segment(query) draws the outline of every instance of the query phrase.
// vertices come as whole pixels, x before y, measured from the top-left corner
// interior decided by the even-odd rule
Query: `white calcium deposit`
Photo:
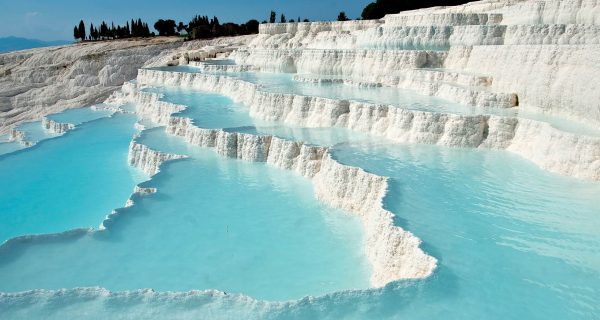
[[[388,179],[336,162],[326,148],[278,138],[196,127],[191,119],[175,115],[186,107],[162,101],[159,94],[139,91],[146,86],[173,86],[218,93],[248,106],[252,117],[302,127],[341,127],[402,143],[433,144],[452,147],[500,149],[515,153],[552,172],[583,179],[600,180],[600,137],[563,130],[545,122],[519,117],[520,113],[534,114],[536,119],[551,116],[600,129],[600,86],[597,78],[600,73],[600,0],[485,0],[454,7],[438,7],[387,15],[383,19],[364,21],[260,24],[260,35],[185,43],[134,41],[117,41],[32,50],[0,55],[0,134],[8,132],[17,123],[76,106],[81,106],[106,96],[120,86],[105,102],[114,105],[133,103],[140,118],[166,127],[167,132],[184,138],[189,144],[213,148],[221,156],[265,163],[297,173],[312,180],[318,200],[361,218],[366,235],[365,250],[373,269],[371,284],[377,288],[397,279],[428,277],[438,261],[421,250],[419,238],[393,224],[393,214],[381,206],[388,189]],[[296,73],[295,80],[321,84],[332,83],[365,87],[383,86],[406,89],[470,106],[480,107],[482,114],[464,115],[442,112],[411,110],[400,104],[387,105],[263,91],[259,85],[226,76],[205,73],[262,71]],[[182,156],[158,152],[133,140],[129,150],[129,163],[151,176],[157,173],[162,163]],[[187,65],[199,68],[203,73],[186,73],[137,68]],[[204,63],[210,58],[227,58],[236,61],[235,66]],[[45,119],[44,127],[59,133],[69,128]],[[500,116],[496,109],[510,109],[515,116]],[[119,214],[118,209],[104,221],[103,228]],[[151,189],[136,189],[137,194],[156,191]],[[14,139],[22,138],[18,131],[11,131]]]
[[[128,155],[128,161],[131,166],[141,169],[146,175],[151,176],[157,174],[162,163],[167,161],[185,158],[185,156],[173,154],[165,153],[153,150],[144,145],[140,144],[134,140],[130,143]]]
[[[44,116],[71,108],[88,106],[102,101],[125,82],[135,78],[140,67],[161,64],[183,55],[189,56],[188,51],[195,50],[201,55],[214,56],[222,52],[228,52],[249,41],[254,36],[245,36],[202,41],[192,41],[184,43],[178,38],[162,38],[131,40],[120,40],[84,43],[65,46],[34,49],[0,54],[0,134],[8,133],[14,126],[24,121],[39,120]]]
[[[380,20],[365,21],[264,24],[260,26],[260,34],[243,49],[230,54],[238,64],[251,65],[266,71],[293,72],[316,75],[336,75],[342,78],[357,78],[354,82],[379,82],[387,85],[416,90],[424,94],[439,96],[452,101],[479,106],[518,107],[523,110],[551,114],[598,126],[600,122],[600,91],[596,81],[589,81],[600,74],[600,3],[596,0],[503,0],[489,0],[453,7],[438,7],[388,15]],[[486,76],[490,81],[480,84],[464,84],[451,79],[457,74],[464,78]],[[435,68],[441,79],[421,79],[431,68]]]
[[[388,188],[388,179],[334,161],[327,148],[279,138],[196,127],[191,119],[175,115],[186,107],[161,101],[161,94],[139,91],[145,86],[173,86],[222,94],[248,106],[252,117],[303,127],[341,127],[403,143],[421,143],[457,147],[502,149],[518,154],[549,171],[583,179],[600,180],[600,138],[561,130],[548,123],[519,117],[520,112],[548,114],[586,123],[598,128],[600,124],[600,91],[594,79],[600,68],[598,16],[599,8],[595,1],[482,1],[456,7],[438,7],[387,16],[379,20],[364,21],[264,24],[260,26],[260,34],[232,50],[191,50],[163,60],[163,65],[189,64],[198,68],[203,73],[188,73],[142,69],[135,82],[127,83],[108,100],[116,104],[134,102],[138,115],[166,127],[168,133],[182,137],[192,145],[214,148],[219,155],[248,161],[265,162],[276,167],[296,172],[312,181],[318,200],[361,217],[366,235],[365,251],[373,267],[371,285],[378,287],[399,279],[426,277],[434,271],[437,260],[420,250],[420,239],[393,224],[393,214],[383,208],[382,203]],[[365,87],[386,86],[407,89],[488,110],[511,107],[517,116],[498,116],[499,112],[465,115],[411,110],[401,105],[385,105],[346,100],[267,92],[258,85],[231,77],[206,73],[246,72],[263,71],[297,73],[294,79],[318,84],[332,83]],[[130,158],[132,163],[152,174],[167,156],[132,143]],[[226,57],[235,61],[236,65],[218,65],[201,62],[211,57]]]
[[[66,133],[66,132],[75,128],[75,125],[70,123],[60,123],[46,117],[42,117],[42,125],[44,129],[51,133],[57,134],[61,134]]]
[[[172,115],[186,107],[160,101],[160,94],[133,90],[133,84],[124,85],[125,94],[113,96],[113,102],[117,103],[134,102],[140,116],[149,119],[155,119],[166,125],[167,132],[182,137],[192,145],[214,148],[219,155],[255,162],[264,162],[279,168],[293,171],[313,181],[317,198],[327,204],[359,216],[365,229],[366,241],[365,249],[367,256],[373,267],[371,283],[374,287],[380,287],[392,281],[411,278],[422,278],[431,274],[435,268],[437,260],[423,252],[419,246],[421,241],[412,234],[393,224],[393,214],[383,208],[383,200],[388,188],[387,178],[368,173],[361,169],[341,164],[331,158],[327,148],[323,147],[307,145],[299,141],[290,141],[271,136],[263,136],[225,131],[221,129],[206,129],[195,126],[190,118],[181,117]],[[160,164],[166,161],[180,158],[181,156],[157,152],[133,141],[129,150],[129,163],[142,169],[149,175],[155,174],[159,169]]]
[[[542,122],[515,117],[505,117],[489,115],[460,115],[441,112],[430,112],[410,110],[395,106],[357,102],[261,91],[258,85],[228,77],[193,73],[170,72],[151,70],[140,70],[137,80],[138,85],[175,86],[219,93],[227,96],[250,107],[250,114],[254,117],[270,121],[278,121],[295,126],[314,127],[344,127],[357,131],[383,137],[401,143],[414,143],[435,144],[454,147],[480,147],[509,150],[533,162],[546,170],[583,179],[600,180],[600,138],[580,135],[562,131]],[[130,83],[124,88],[124,92],[132,92],[140,112],[157,123],[166,124],[169,113],[185,108],[160,101],[160,96],[155,94],[136,94]],[[157,102],[150,112],[146,110],[151,102]]]

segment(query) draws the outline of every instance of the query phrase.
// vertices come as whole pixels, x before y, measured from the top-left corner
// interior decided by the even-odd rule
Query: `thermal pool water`
[[[62,318],[64,314],[89,318],[153,317],[158,318],[312,318],[503,319],[587,319],[599,317],[600,275],[600,185],[546,172],[526,160],[505,151],[455,148],[427,145],[402,145],[341,128],[306,128],[251,118],[248,107],[217,94],[172,87],[145,87],[142,92],[162,94],[162,101],[188,106],[173,116],[190,118],[197,127],[277,137],[329,147],[332,159],[390,179],[383,207],[396,215],[393,222],[422,240],[421,249],[438,260],[433,274],[423,279],[393,281],[382,288],[370,288],[371,264],[365,254],[364,228],[358,217],[318,201],[310,179],[266,164],[226,158],[209,148],[197,147],[165,131],[164,126],[144,120],[141,133],[134,129],[136,115],[125,113],[93,118],[84,110],[50,116],[53,121],[77,124],[76,128],[59,137],[47,137],[37,145],[0,156],[0,181],[8,181],[0,186],[0,237],[5,241],[0,251],[0,318]],[[187,157],[162,164],[161,171],[150,179],[126,163],[130,140],[155,150]],[[273,80],[287,79],[280,91],[308,94],[314,89],[331,98],[338,94],[324,86],[295,82],[287,75],[258,73],[237,77],[273,89]],[[406,104],[444,106],[442,100],[401,95]],[[157,188],[156,194],[133,194],[127,207],[122,208],[136,184],[142,189]],[[101,230],[79,229],[97,227],[113,209],[117,209]],[[363,91],[340,88],[361,97]],[[48,235],[14,238],[34,234]]]

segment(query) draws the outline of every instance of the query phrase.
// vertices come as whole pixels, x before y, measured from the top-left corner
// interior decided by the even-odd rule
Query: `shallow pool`
[[[191,158],[167,163],[154,179],[142,185],[159,188],[156,194],[134,197],[135,206],[117,210],[119,214],[103,232],[79,232],[14,241],[0,248],[0,291],[11,292],[34,289],[52,289],[0,294],[0,317],[5,318],[64,318],[65,313],[72,317],[99,318],[170,318],[341,319],[594,319],[600,317],[600,184],[561,177],[542,170],[526,160],[504,151],[452,148],[424,145],[400,145],[338,129],[293,128],[277,122],[259,122],[249,117],[247,108],[219,95],[168,88],[147,89],[165,94],[164,100],[191,106],[180,115],[191,117],[198,126],[257,134],[269,134],[331,147],[332,156],[340,162],[391,178],[384,206],[396,215],[395,223],[423,240],[422,250],[438,259],[438,268],[427,279],[395,281],[382,288],[369,289],[370,266],[364,255],[362,226],[356,218],[316,201],[311,183],[301,176],[260,163],[251,163],[219,157],[213,150],[193,147],[158,127],[144,131],[137,141],[157,150],[187,155]],[[61,199],[75,191],[94,195],[93,202],[119,207],[126,199],[136,179],[125,165],[125,151],[104,150],[101,143],[93,148],[119,163],[99,164],[72,172],[77,177],[102,174],[92,187],[109,186],[112,195],[122,188],[100,179],[130,183],[114,201],[105,199],[88,190],[90,180],[54,182],[67,187],[53,191],[43,174],[55,167],[66,169],[66,159],[35,155],[45,146],[55,146],[58,155],[85,156],[86,140],[115,137],[121,128],[131,136],[135,119],[130,115],[116,115],[112,118],[94,120],[63,136],[0,158],[0,170],[26,193],[40,195],[39,199]],[[38,232],[52,216],[40,213],[46,219],[6,220],[7,237]],[[63,214],[70,224],[53,228],[66,230],[90,224]],[[18,206],[25,206],[7,186],[0,195]],[[93,215],[97,226],[103,215],[71,205],[90,219]],[[18,172],[31,174],[31,180],[19,181],[17,173],[20,163],[29,164]],[[130,141],[119,137],[120,148]],[[33,176],[44,182],[36,186]],[[77,143],[68,141],[81,135]]]
[[[14,236],[44,233],[54,233],[82,227],[97,227],[105,215],[124,204],[136,183],[145,179],[138,170],[127,165],[128,146],[135,131],[133,125],[137,119],[131,115],[118,114],[111,118],[104,118],[83,124],[76,129],[60,137],[45,140],[32,147],[0,156],[0,235],[0,243]]]
[[[132,207],[118,210],[119,214],[104,232],[62,236],[13,244],[0,251],[0,290],[13,292],[35,289],[53,289],[98,286],[117,291],[151,288],[162,291],[185,291],[195,289],[216,289],[231,293],[242,293],[261,299],[284,300],[348,289],[368,288],[370,267],[362,251],[362,227],[358,219],[340,211],[328,208],[316,201],[309,181],[295,174],[265,165],[221,158],[211,149],[191,148],[187,152],[191,158],[170,163],[146,185],[158,188],[158,193],[150,196],[136,196]],[[178,142],[164,137],[152,147],[173,150]],[[153,137],[160,136],[161,132],[153,130]]]

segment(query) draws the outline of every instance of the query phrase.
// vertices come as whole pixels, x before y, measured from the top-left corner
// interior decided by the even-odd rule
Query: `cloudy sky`
[[[267,19],[270,11],[283,12],[288,19],[307,18],[311,20],[335,20],[339,11],[345,11],[350,18],[355,18],[359,17],[363,7],[373,0],[219,0],[212,1],[200,0],[170,0],[166,1],[148,0],[98,0],[94,1],[84,0],[0,0],[0,37],[15,36],[45,40],[71,40],[73,27],[82,18],[88,27],[90,22],[96,24],[103,20],[108,22],[113,21],[117,24],[124,24],[127,20],[140,17],[152,26],[157,19],[164,18],[187,22],[195,14],[212,16],[217,15],[221,23],[229,21],[239,23],[255,18],[260,21]]]

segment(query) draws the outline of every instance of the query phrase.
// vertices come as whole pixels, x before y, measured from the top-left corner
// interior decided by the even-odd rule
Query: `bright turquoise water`
[[[18,141],[11,141],[10,135],[8,134],[3,134],[5,135],[0,135],[0,155],[1,155],[13,152],[24,148],[26,146]]]
[[[291,93],[299,95],[311,96],[335,99],[343,99],[370,103],[389,104],[417,110],[454,112],[460,114],[471,114],[481,112],[480,108],[465,106],[434,97],[420,95],[412,91],[387,87],[372,87],[372,88],[352,86],[336,83],[315,84],[311,83],[294,81],[293,74],[260,72],[222,72],[209,74],[223,75],[261,85],[261,90],[277,93]],[[197,73],[203,72],[199,68],[187,66],[179,66],[175,67],[168,67],[152,68],[158,70]]]
[[[252,119],[249,115],[247,107],[233,102],[230,98],[221,95],[195,91],[172,87],[168,88],[150,88],[144,89],[144,91],[160,93],[164,95],[162,100],[177,104],[181,104],[189,107],[178,115],[191,118],[197,126],[204,128],[220,128],[237,127],[253,125],[258,121]]]
[[[223,97],[159,88],[169,101],[193,105],[187,112],[200,125],[254,133],[268,133],[333,146],[332,154],[338,161],[391,177],[389,193],[383,204],[397,216],[396,223],[422,239],[424,250],[439,260],[439,268],[427,279],[392,283],[382,289],[343,290],[367,288],[369,271],[361,250],[361,228],[357,220],[315,202],[310,183],[294,174],[264,165],[217,157],[213,151],[192,147],[156,128],[145,131],[138,141],[160,150],[191,155],[190,159],[170,163],[147,185],[159,188],[158,194],[135,198],[136,205],[122,210],[106,232],[67,235],[16,243],[0,248],[0,291],[15,291],[36,288],[71,288],[79,286],[101,286],[113,290],[134,290],[150,287],[161,292],[137,291],[110,294],[97,288],[0,296],[0,318],[56,318],[75,317],[98,318],[177,318],[340,319],[589,319],[600,318],[600,185],[553,175],[508,152],[421,146],[388,145],[335,129],[289,128],[279,123],[257,123],[244,114],[244,108]],[[252,298],[275,300],[295,299],[307,294],[322,296],[286,302],[271,302]],[[228,294],[212,292],[164,292],[219,288]],[[38,148],[52,141],[63,141],[68,135],[41,143]],[[32,152],[30,148],[15,155]]]
[[[171,87],[162,87],[158,88],[147,88],[143,90],[163,94],[162,100],[173,103],[187,106],[186,110],[182,111],[179,115],[193,119],[195,125],[204,128],[224,128],[228,131],[265,135],[272,135],[286,139],[303,141],[318,145],[330,146],[341,142],[370,140],[366,135],[342,128],[313,128],[291,127],[279,122],[272,122],[255,119],[249,116],[249,107],[238,103],[234,103],[230,98],[221,95]]]
[[[19,142],[15,141],[10,141],[12,142],[0,142],[0,156],[4,154],[10,153],[24,148],[25,146]]]
[[[15,236],[42,233],[54,233],[81,227],[97,227],[104,216],[123,204],[137,182],[141,181],[140,173],[126,164],[128,146],[135,131],[133,127],[135,116],[118,114],[111,118],[105,118],[83,124],[79,128],[59,137],[42,141],[30,148],[0,156],[0,225],[0,242]]]
[[[404,299],[408,310],[398,311],[397,315],[415,319],[439,318],[454,319],[590,319],[600,316],[600,225],[600,185],[557,176],[543,171],[527,161],[506,152],[439,148],[432,146],[361,145],[357,146],[341,146],[333,152],[334,157],[345,163],[360,166],[371,172],[391,177],[389,194],[384,202],[386,207],[397,214],[397,223],[418,235],[424,242],[423,248],[438,258],[440,266],[435,276],[407,290],[416,295]]]
[[[112,114],[113,112],[109,110],[102,109],[94,110],[90,107],[85,107],[83,108],[69,109],[62,112],[46,116],[50,119],[60,123],[69,123],[77,125],[94,120],[106,117]],[[102,107],[102,104],[97,107]]]
[[[38,288],[53,289],[98,285],[116,291],[149,288],[162,291],[183,291],[195,289],[216,289],[247,294],[257,298],[283,300],[353,288],[368,288],[369,266],[363,254],[361,237],[362,227],[358,218],[327,208],[316,200],[309,181],[290,172],[259,164],[221,158],[211,149],[190,148],[191,159],[170,163],[148,184],[159,189],[156,195],[135,198],[136,206],[121,210],[106,232],[13,245],[0,256],[0,291],[20,291]],[[162,139],[160,144],[169,144],[172,139]],[[154,137],[161,134],[153,130]]]
[[[455,103],[440,98],[421,95],[411,90],[400,89],[388,87],[359,87],[336,83],[330,83],[318,84],[294,81],[294,74],[261,72],[221,72],[209,74],[221,75],[239,79],[260,85],[262,90],[269,92],[282,93],[291,93],[299,95],[321,97],[333,99],[342,99],[362,102],[393,105],[408,109],[431,112],[442,112],[463,115],[470,115],[489,114],[503,116],[512,116],[546,122],[559,129],[564,131],[593,136],[600,136],[600,129],[569,120],[564,117],[559,117],[541,113],[520,110],[516,108],[483,108]],[[190,66],[176,66],[172,67],[166,67],[152,68],[157,70],[195,73],[203,73],[201,68]],[[231,64],[231,60],[223,60],[225,64]]]

